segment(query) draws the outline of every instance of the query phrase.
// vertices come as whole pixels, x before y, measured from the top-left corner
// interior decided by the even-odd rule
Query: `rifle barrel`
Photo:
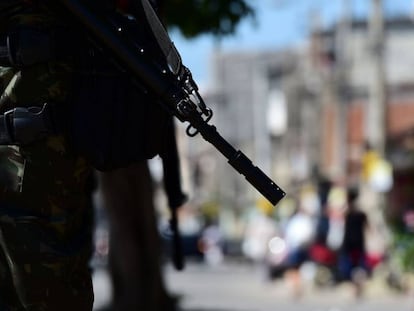
[[[221,153],[228,159],[228,163],[239,173],[245,177],[247,181],[259,191],[270,202],[275,205],[287,194],[259,168],[253,164],[251,160],[243,153],[239,150],[237,150],[225,139],[219,134],[215,126],[211,125],[206,122],[198,115],[192,115],[190,122],[193,127],[197,129],[205,140],[212,144]]]

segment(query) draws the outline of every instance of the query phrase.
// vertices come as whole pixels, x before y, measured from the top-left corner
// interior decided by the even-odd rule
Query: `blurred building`
[[[321,116],[323,135],[320,167],[323,172],[330,176],[335,176],[339,173],[349,181],[359,182],[365,143],[367,142],[367,132],[369,117],[370,84],[374,78],[373,73],[373,59],[376,52],[371,40],[369,24],[365,21],[352,21],[344,31],[343,24],[339,23],[328,30],[313,32],[311,43],[311,54],[313,67],[322,81],[320,91],[322,111]],[[392,162],[394,185],[389,197],[394,210],[410,206],[414,208],[414,196],[411,191],[406,191],[414,184],[414,149],[412,144],[414,124],[414,59],[414,25],[411,18],[395,18],[384,21],[384,30],[383,53],[385,106],[384,131],[386,151],[385,157]]]
[[[315,105],[311,87],[303,76],[300,69],[303,58],[303,51],[292,49],[290,50],[224,53],[216,51],[212,58],[212,74],[210,78],[212,82],[208,91],[203,94],[208,106],[212,108],[215,114],[211,122],[216,125],[219,131],[229,142],[242,151],[259,167],[285,190],[293,183],[305,179],[311,174],[318,157],[319,133],[315,131],[318,120],[318,110]],[[198,169],[202,172],[201,187],[208,186],[211,201],[215,200],[220,208],[220,216],[230,235],[241,233],[242,228],[237,227],[238,220],[253,207],[266,208],[263,197],[240,175],[229,166],[223,157],[217,157],[217,152],[202,150],[199,157]],[[209,170],[211,163],[215,163],[214,168]]]
[[[211,121],[231,144],[240,149],[291,195],[295,195],[298,186],[308,181],[315,181],[321,176],[351,184],[361,183],[361,172],[369,121],[368,104],[372,95],[370,84],[373,78],[373,56],[376,52],[371,40],[369,24],[365,19],[336,23],[327,29],[312,29],[307,44],[294,48],[272,51],[214,52],[211,59],[210,87],[202,93],[204,98],[215,114]],[[395,210],[409,206],[414,207],[414,193],[408,190],[414,185],[414,69],[414,24],[410,18],[394,18],[385,22],[384,51],[384,74],[386,101],[386,118],[384,122],[384,133],[386,144],[386,157],[393,166],[394,186],[388,197]],[[202,143],[198,144],[193,140],[189,152],[190,177],[199,205],[209,202],[216,204],[225,223],[234,226],[227,230],[237,234],[237,219],[253,206],[260,206],[261,196],[247,181],[230,167],[222,156],[208,144]]]

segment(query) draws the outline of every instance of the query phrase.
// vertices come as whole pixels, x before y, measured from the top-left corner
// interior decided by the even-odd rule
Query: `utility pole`
[[[385,156],[386,138],[386,131],[387,127],[386,118],[386,77],[384,61],[384,41],[385,37],[384,32],[384,21],[382,4],[382,0],[372,0],[372,10],[369,22],[369,32],[371,56],[372,68],[370,79],[369,94],[369,100],[365,114],[366,138],[370,144],[381,156]]]
[[[267,73],[267,68],[265,63],[260,62],[260,61],[256,56],[254,62],[253,81],[253,115],[254,151],[256,161],[262,167],[265,172],[271,172],[271,152],[270,135],[266,126],[266,119],[267,107],[269,92],[269,85]]]
[[[347,145],[347,122],[349,94],[349,74],[348,70],[349,66],[349,56],[347,48],[349,43],[349,36],[352,30],[352,8],[350,0],[342,0],[342,15],[337,32],[336,41],[336,50],[337,64],[335,90],[337,100],[336,109],[336,150],[337,152],[335,157],[338,171],[338,175],[342,178],[346,177],[347,159],[348,150]]]
[[[365,135],[367,141],[373,149],[383,159],[386,154],[386,146],[387,124],[386,113],[387,109],[386,90],[386,76],[384,58],[384,43],[385,35],[384,26],[383,5],[382,0],[371,0],[371,15],[369,21],[369,40],[371,55],[371,74],[369,77],[369,98],[365,112]],[[375,234],[371,233],[371,237],[367,239],[367,247],[372,252],[380,251],[384,252],[389,245],[391,236],[384,216],[384,211],[386,204],[386,199],[385,194],[372,189],[369,184],[365,189],[365,197],[366,195],[365,207],[373,227],[376,230]]]

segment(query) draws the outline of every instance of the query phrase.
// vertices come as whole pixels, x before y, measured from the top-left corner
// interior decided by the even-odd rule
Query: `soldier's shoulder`
[[[58,22],[58,18],[56,18],[50,9],[45,5],[33,5],[30,1],[22,0],[0,0],[0,33],[4,30],[17,25],[52,25]]]

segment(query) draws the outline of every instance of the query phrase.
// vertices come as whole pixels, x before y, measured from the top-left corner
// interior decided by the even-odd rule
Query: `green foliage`
[[[394,246],[394,250],[393,255],[397,261],[400,267],[403,271],[412,272],[414,271],[414,233],[406,232],[399,230],[394,230],[393,237]]]
[[[203,34],[212,34],[218,36],[233,34],[236,28],[242,19],[246,17],[254,18],[254,9],[248,4],[246,0],[159,0],[159,6],[167,24],[171,28],[178,28],[185,37],[190,38]]]

